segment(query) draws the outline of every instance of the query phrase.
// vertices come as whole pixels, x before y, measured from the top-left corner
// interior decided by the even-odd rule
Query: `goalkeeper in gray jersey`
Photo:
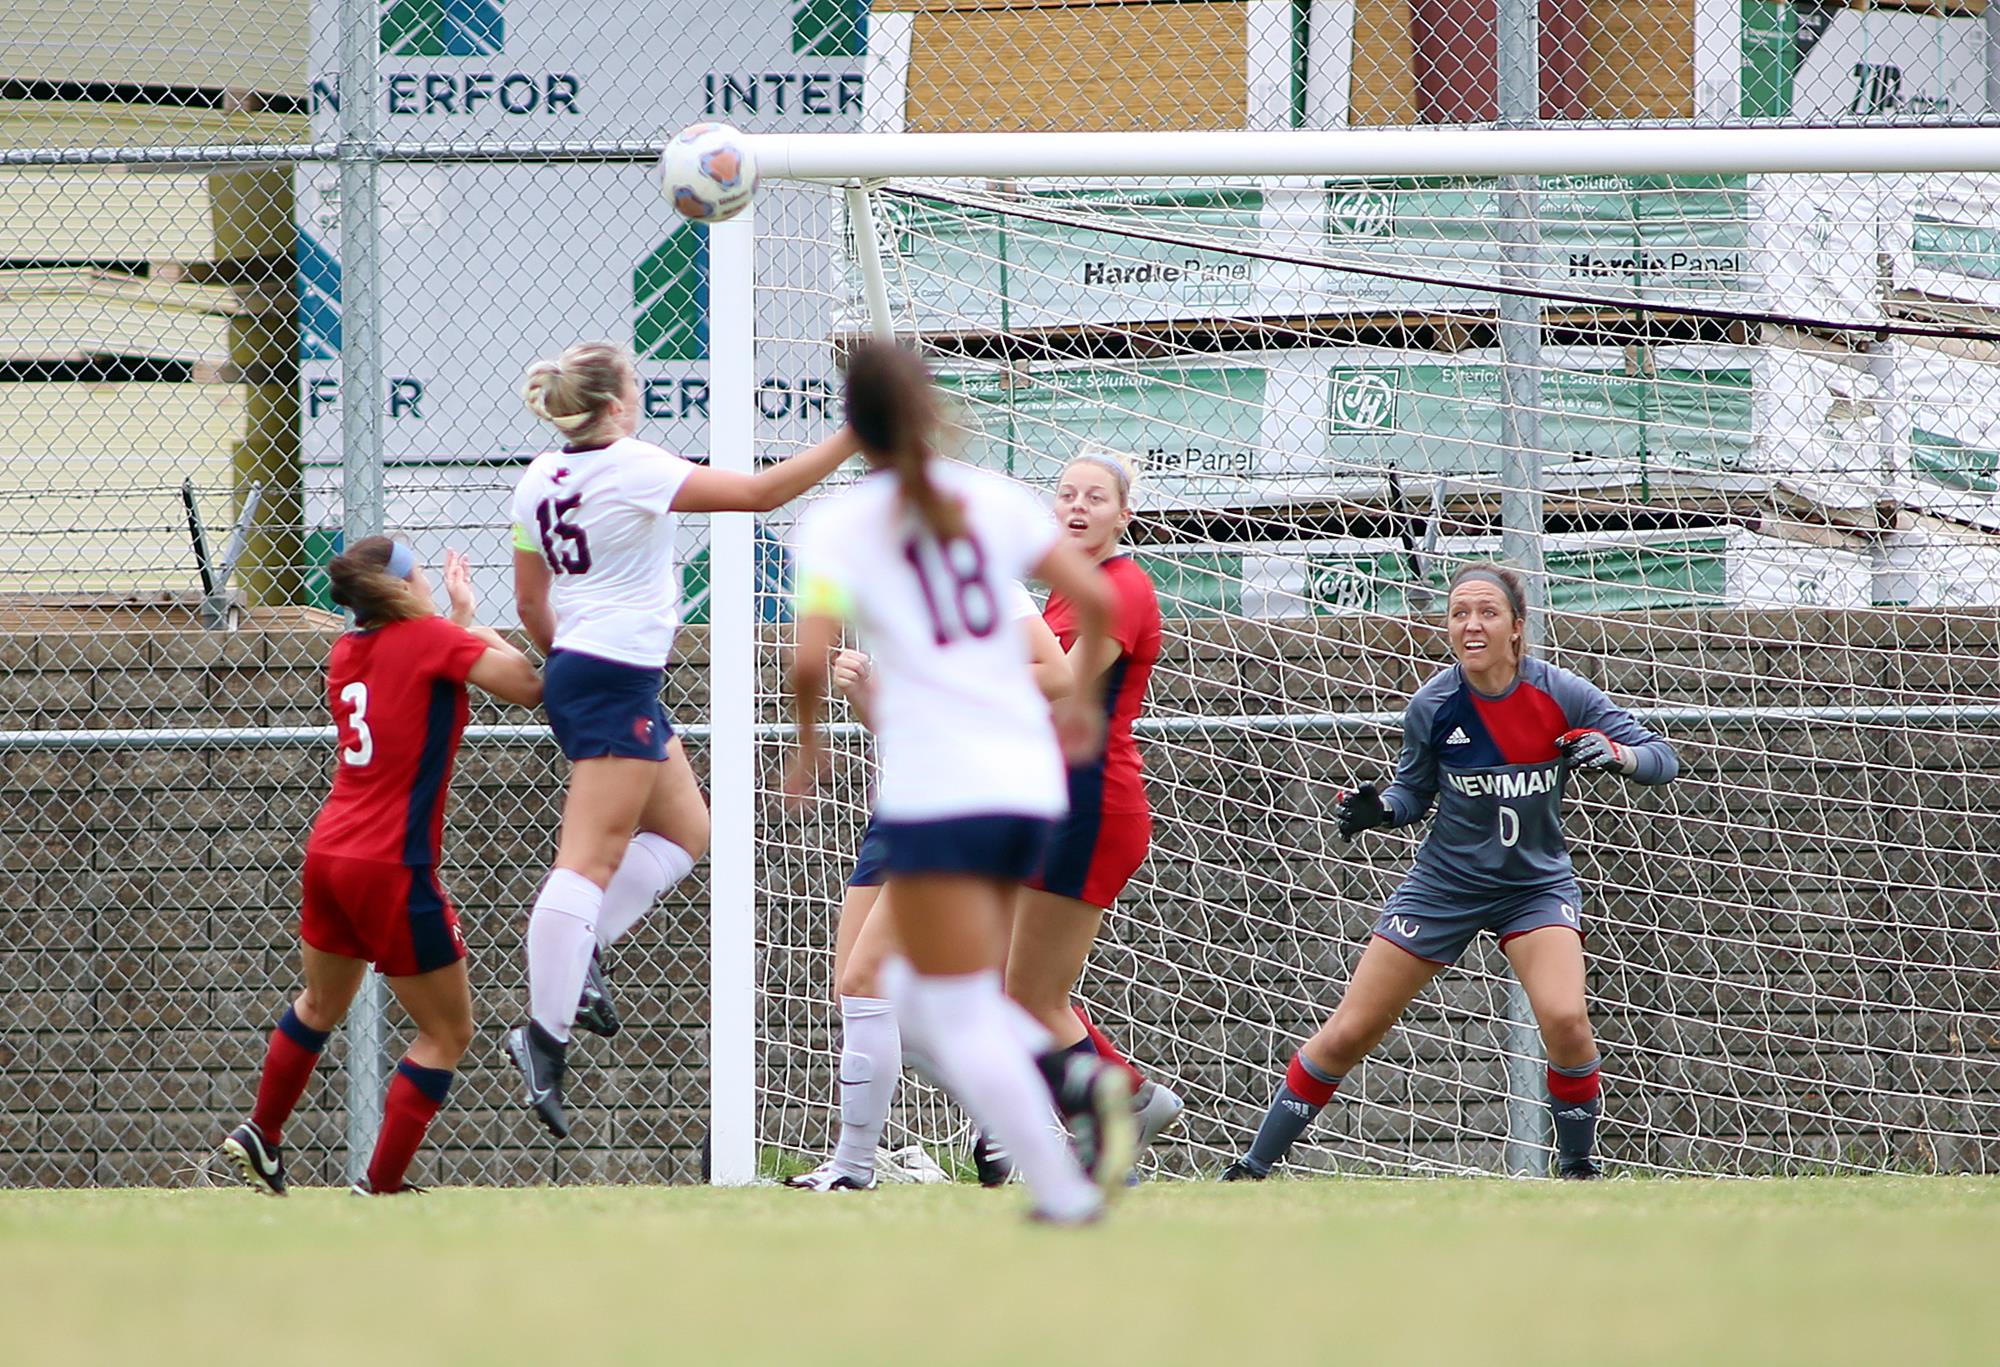
[[[1496,935],[1531,1003],[1548,1055],[1548,1087],[1562,1178],[1595,1178],[1594,1133],[1601,1106],[1599,1060],[1586,1005],[1580,895],[1561,828],[1560,803],[1570,773],[1610,773],[1644,784],[1665,784],[1679,771],[1675,752],[1585,679],[1523,653],[1525,598],[1520,576],[1503,566],[1477,565],[1460,570],[1451,583],[1447,606],[1448,639],[1457,663],[1420,686],[1405,711],[1401,754],[1394,781],[1385,792],[1366,784],[1337,795],[1337,829],[1347,838],[1372,827],[1410,826],[1438,808],[1409,873],[1386,904],[1340,1003],[1295,1056],[1248,1153],[1225,1168],[1223,1180],[1262,1180],[1329,1101],[1346,1074],[1384,1037],[1416,994],[1482,932]]]

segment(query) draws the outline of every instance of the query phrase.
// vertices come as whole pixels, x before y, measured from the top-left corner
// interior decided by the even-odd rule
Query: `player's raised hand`
[[[1554,742],[1558,751],[1572,767],[1595,772],[1617,772],[1627,775],[1637,773],[1638,757],[1633,749],[1613,740],[1602,731],[1578,727],[1565,733]]]
[[[469,562],[462,552],[455,549],[447,549],[444,558],[444,584],[450,608],[449,617],[460,626],[469,626],[475,619],[477,600],[470,573]]]
[[[834,686],[844,695],[851,696],[858,690],[866,686],[872,674],[872,661],[865,652],[849,649],[843,649],[836,652],[832,661],[831,676]]]
[[[1361,784],[1352,789],[1343,789],[1336,793],[1334,805],[1337,832],[1344,838],[1349,839],[1364,830],[1388,825],[1391,818],[1375,784]]]

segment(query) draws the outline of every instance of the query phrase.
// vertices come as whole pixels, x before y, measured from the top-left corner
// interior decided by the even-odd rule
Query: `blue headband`
[[[408,581],[416,568],[416,561],[413,551],[404,543],[397,541],[392,543],[387,565],[388,572],[394,577]]]

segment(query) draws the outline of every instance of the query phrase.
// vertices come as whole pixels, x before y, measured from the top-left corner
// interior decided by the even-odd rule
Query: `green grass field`
[[[1275,1181],[1258,1187],[1158,1183],[1134,1192],[1106,1226],[1063,1233],[1025,1225],[1020,1191],[901,1187],[862,1197],[819,1197],[775,1188],[450,1190],[401,1201],[367,1201],[317,1189],[277,1202],[237,1190],[0,1193],[0,1358],[13,1363],[716,1363],[1471,1363],[1836,1362],[1905,1364],[2000,1362],[2000,1299],[1991,1290],[2000,1234],[2000,1181],[1883,1178],[1737,1182],[1608,1182],[1593,1187],[1490,1181]]]

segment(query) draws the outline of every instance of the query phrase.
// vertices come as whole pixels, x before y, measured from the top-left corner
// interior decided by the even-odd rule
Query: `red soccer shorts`
[[[1045,857],[1040,877],[1028,885],[1102,909],[1109,909],[1145,859],[1150,846],[1152,820],[1150,812],[1110,812],[1073,806],[1070,815],[1059,825]]]
[[[305,858],[300,933],[305,944],[326,953],[369,961],[387,977],[413,976],[449,966],[466,957],[456,910],[439,884],[434,868],[366,860],[309,852]]]

